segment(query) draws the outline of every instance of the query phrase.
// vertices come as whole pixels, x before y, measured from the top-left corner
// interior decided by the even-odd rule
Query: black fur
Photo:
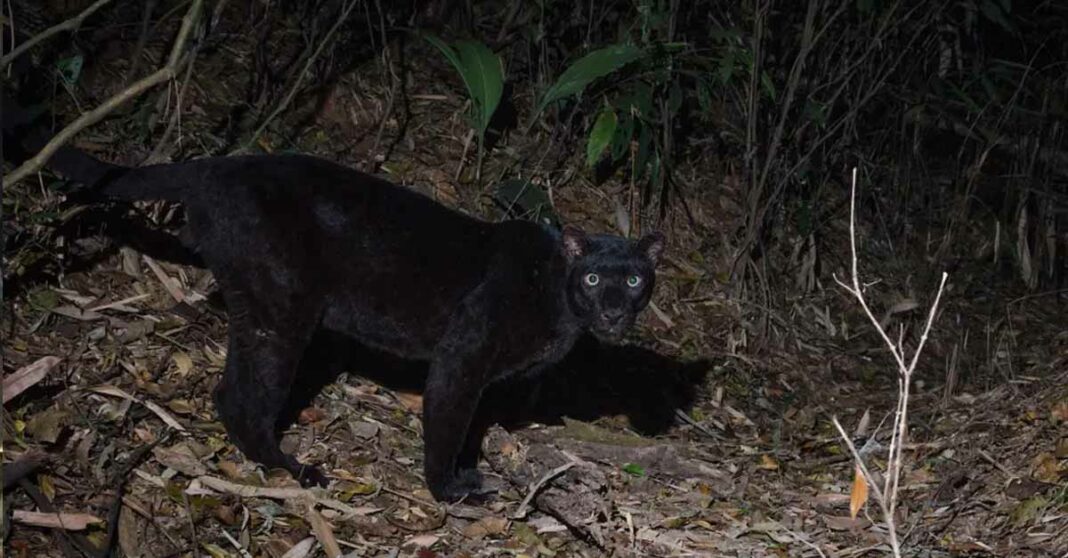
[[[192,247],[215,276],[230,314],[228,359],[215,395],[216,407],[233,443],[248,457],[270,467],[285,467],[305,484],[326,482],[321,472],[280,451],[276,430],[287,404],[303,390],[298,375],[316,332],[337,332],[378,350],[429,362],[424,398],[425,478],[437,499],[458,499],[477,487],[471,451],[476,454],[484,425],[472,423],[483,392],[504,378],[538,371],[564,357],[584,330],[602,339],[618,339],[648,302],[663,241],[656,232],[636,242],[609,235],[587,235],[573,227],[558,232],[527,221],[486,223],[455,212],[420,194],[321,159],[299,155],[213,158],[139,168],[126,168],[104,163],[76,150],[63,149],[48,165],[86,187],[92,197],[123,200],[164,199],[183,202]]]

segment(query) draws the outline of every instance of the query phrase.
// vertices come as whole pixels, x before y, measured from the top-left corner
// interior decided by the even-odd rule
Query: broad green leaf
[[[719,65],[717,73],[721,84],[728,84],[733,74],[736,63],[736,55],[734,49],[729,49],[719,60]]]
[[[655,185],[659,184],[662,169],[661,166],[661,158],[659,152],[654,151],[651,155],[649,166],[649,180],[650,184]]]
[[[699,106],[702,112],[709,113],[712,108],[712,96],[711,87],[707,81],[703,79],[699,79],[697,86],[697,97]]]
[[[776,98],[776,89],[774,83],[771,78],[769,73],[765,72],[761,72],[761,82],[764,89],[766,93],[770,98],[773,102]]]
[[[980,4],[980,10],[987,19],[1003,28],[1007,32],[1012,33],[1013,31],[1012,27],[1006,18],[1005,18],[1000,5],[992,0],[983,0]]]
[[[674,81],[669,88],[668,105],[667,109],[669,117],[674,117],[678,112],[682,104],[682,92],[677,81]]]
[[[425,39],[443,53],[461,76],[474,106],[473,117],[474,125],[480,134],[484,133],[500,101],[503,90],[504,77],[500,59],[484,44],[472,41],[458,41],[454,47],[447,44],[435,36],[427,35]]]
[[[559,226],[559,219],[553,210],[551,201],[542,189],[526,180],[518,179],[510,179],[500,183],[495,190],[494,199],[503,208],[510,217],[528,219],[536,222],[555,226]]]
[[[635,61],[643,55],[642,49],[634,45],[621,44],[610,46],[591,52],[568,67],[558,79],[545,93],[535,113],[541,113],[550,103],[566,97],[580,93],[592,82],[617,70],[629,63]]]
[[[504,81],[502,65],[500,59],[484,44],[471,41],[460,41],[456,46],[465,69],[460,72],[478,108],[479,113],[477,118],[480,132],[484,132],[488,125],[501,99]]]
[[[826,124],[826,110],[824,105],[812,99],[806,99],[803,112],[805,117],[816,124],[821,130]]]
[[[610,106],[606,105],[602,110],[595,122],[590,133],[587,144],[587,165],[590,167],[594,166],[600,159],[614,136],[618,122],[616,113]]]
[[[622,470],[627,473],[631,475],[641,477],[645,476],[645,469],[640,465],[632,463],[628,463],[622,466]]]
[[[611,156],[614,162],[620,160],[628,151],[634,131],[635,123],[635,118],[625,111],[620,117],[620,123],[617,127],[612,140],[611,149]]]
[[[612,105],[621,112],[627,113],[643,119],[651,117],[652,113],[652,89],[647,83],[639,81],[629,87],[624,94],[612,101]]]
[[[648,126],[641,126],[638,138],[638,144],[637,155],[633,169],[635,181],[644,175],[646,167],[649,163],[653,148],[652,143],[652,138]]]

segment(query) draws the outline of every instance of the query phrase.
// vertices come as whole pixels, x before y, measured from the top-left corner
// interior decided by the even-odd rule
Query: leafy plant
[[[471,102],[470,121],[478,136],[478,162],[476,168],[476,177],[480,177],[484,148],[485,133],[498,106],[503,92],[504,76],[503,66],[500,59],[484,43],[467,40],[458,41],[451,46],[433,35],[425,35],[424,38],[444,55],[458,72],[463,80]]]
[[[507,216],[513,218],[526,219],[556,227],[559,227],[559,219],[552,207],[551,201],[542,189],[527,180],[519,179],[510,179],[502,182],[495,188],[494,199],[501,207]]]
[[[552,102],[582,93],[593,81],[606,76],[641,57],[644,53],[641,49],[633,45],[619,44],[602,48],[585,55],[566,69],[557,80],[543,95],[534,114],[535,118],[540,115]]]

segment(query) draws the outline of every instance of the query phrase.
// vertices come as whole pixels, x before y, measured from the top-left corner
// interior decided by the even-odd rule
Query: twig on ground
[[[1004,474],[1010,479],[1018,478],[1018,475],[1014,474],[1003,465],[997,461],[984,450],[979,448],[978,454],[996,468]]]
[[[123,499],[130,474],[135,468],[139,466],[155,447],[170,439],[171,431],[167,431],[164,435],[158,438],[154,442],[141,446],[132,452],[124,465],[111,476],[111,484],[115,485],[115,495],[107,519],[107,531],[102,550],[100,554],[101,558],[107,558],[118,541],[118,532],[119,518],[123,505]]]
[[[353,507],[338,501],[317,496],[314,492],[301,488],[271,488],[237,484],[219,478],[207,476],[201,476],[196,479],[203,485],[213,490],[246,498],[257,497],[279,500],[308,499],[318,504],[341,512],[350,516],[365,516],[380,511],[380,508],[368,507]]]
[[[549,471],[538,480],[531,485],[526,496],[516,511],[512,516],[512,519],[521,519],[525,518],[529,504],[541,489],[550,481],[576,465],[578,461],[571,461]]]
[[[846,443],[866,483],[872,490],[880,507],[887,527],[889,540],[894,556],[900,558],[901,554],[900,542],[898,538],[895,514],[907,428],[909,398],[912,374],[924,347],[937,312],[948,276],[943,272],[936,296],[933,302],[918,344],[911,359],[906,359],[904,344],[901,338],[896,342],[891,339],[866,302],[859,276],[856,235],[856,192],[857,170],[853,167],[850,208],[851,286],[835,277],[835,281],[856,299],[893,356],[898,368],[898,398],[887,462],[887,473],[882,488],[875,483],[862,457],[837,419],[833,417],[833,423]]]
[[[429,508],[433,508],[437,506],[437,504],[390,488],[385,486],[380,486],[381,491],[391,494],[417,504],[423,505]]]
[[[73,17],[49,28],[23,43],[9,53],[0,58],[0,68],[7,66],[13,60],[24,53],[35,45],[54,35],[66,31],[76,31],[86,19],[99,9],[113,0],[98,0],[80,13]]]
[[[52,532],[62,552],[70,558],[77,558],[80,554],[86,556],[92,556],[94,548],[85,537],[78,533],[72,533],[60,528],[53,528]],[[40,511],[51,514],[58,513],[50,501],[35,484],[24,478],[19,481],[19,485],[35,504]]]
[[[241,556],[243,558],[252,558],[252,556],[245,547],[244,547],[231,535],[224,529],[222,529],[221,532],[226,539],[232,544]]]
[[[186,518],[188,522],[190,533],[194,548],[200,548],[201,546],[190,502],[188,495],[183,492],[181,495],[181,499],[186,513]]]
[[[98,122],[124,103],[153,87],[174,78],[180,57],[200,10],[203,0],[193,0],[184,18],[167,64],[152,74],[138,81],[113,96],[96,108],[83,114],[57,133],[39,152],[3,178],[4,185],[11,185],[40,169],[56,151],[84,129]]]
[[[151,513],[138,501],[128,495],[124,495],[122,499],[123,505],[150,522],[168,541],[174,550],[181,550],[182,546],[165,527],[161,523],[156,515]]]
[[[724,438],[704,425],[696,421],[685,412],[680,409],[676,409],[675,414],[679,419],[688,424],[700,432],[713,439],[721,440]]]

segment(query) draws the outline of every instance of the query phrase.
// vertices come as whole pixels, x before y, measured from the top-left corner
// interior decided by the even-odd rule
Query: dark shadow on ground
[[[480,429],[496,423],[510,429],[534,422],[558,425],[564,416],[587,421],[607,416],[625,415],[635,430],[648,436],[666,432],[676,421],[676,409],[689,409],[695,401],[710,366],[707,360],[682,361],[642,347],[601,343],[591,336],[583,336],[562,362],[533,377],[514,377],[491,386],[484,395],[476,423]],[[394,390],[420,392],[428,370],[425,362],[404,360],[389,354],[369,349],[340,334],[322,332],[315,337],[304,361],[298,379],[300,391],[294,391],[279,426],[288,426],[319,391],[343,372],[351,372]]]

